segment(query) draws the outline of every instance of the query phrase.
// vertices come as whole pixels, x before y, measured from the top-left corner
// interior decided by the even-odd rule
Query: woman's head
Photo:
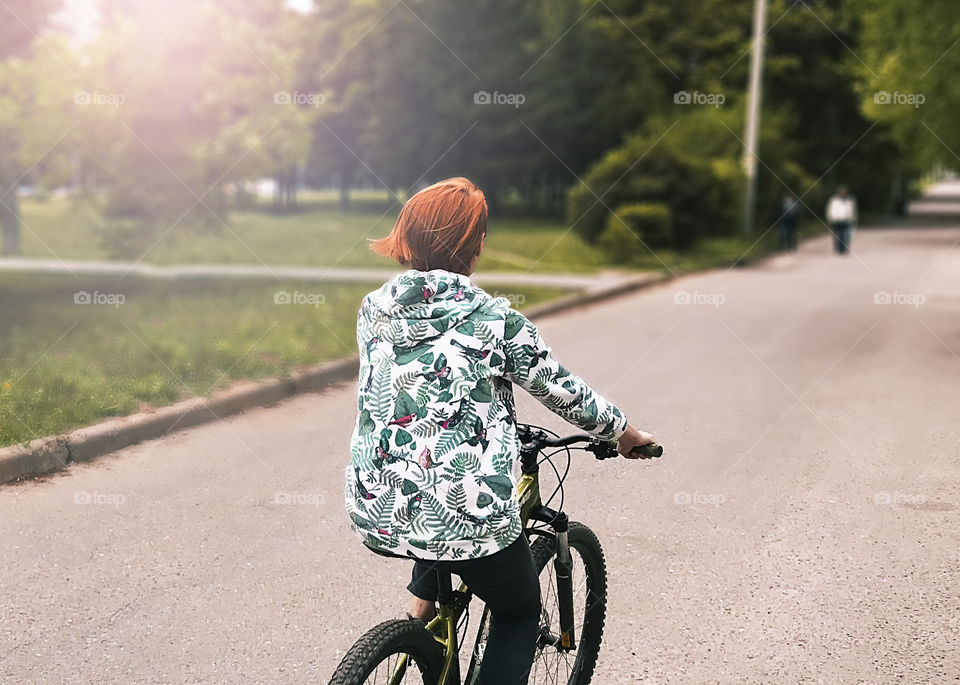
[[[373,241],[370,247],[376,253],[418,270],[442,269],[468,275],[472,272],[480,253],[487,228],[487,205],[483,193],[468,179],[457,177],[439,182],[417,193],[406,202],[391,233],[385,238]]]

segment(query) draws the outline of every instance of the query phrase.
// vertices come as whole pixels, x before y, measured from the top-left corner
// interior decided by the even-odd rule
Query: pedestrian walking
[[[797,227],[799,219],[800,207],[800,203],[797,197],[791,192],[786,192],[781,199],[778,217],[779,231],[779,249],[782,251],[797,249]]]
[[[841,185],[833,196],[829,200],[826,211],[827,219],[834,237],[834,249],[839,254],[847,254],[850,249],[852,231],[857,222],[857,206],[855,198],[850,195],[846,186]]]

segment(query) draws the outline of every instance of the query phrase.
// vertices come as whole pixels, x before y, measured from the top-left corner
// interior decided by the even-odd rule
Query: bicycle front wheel
[[[437,685],[442,668],[442,650],[431,634],[425,630],[421,621],[399,620],[386,621],[368,631],[347,652],[331,679],[328,685]]]
[[[607,600],[607,577],[604,555],[599,541],[594,533],[582,524],[570,522],[568,536],[573,566],[574,621],[577,642],[575,651],[565,650],[558,645],[560,627],[556,575],[552,561],[556,555],[556,538],[552,536],[539,536],[531,547],[540,577],[542,609],[541,626],[529,681],[530,685],[565,683],[569,685],[588,685],[592,677],[602,640]]]

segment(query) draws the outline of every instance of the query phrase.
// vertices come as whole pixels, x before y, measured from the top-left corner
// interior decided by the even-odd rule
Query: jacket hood
[[[409,270],[396,276],[365,298],[364,307],[370,308],[369,314],[379,335],[391,344],[408,347],[437,336],[456,326],[482,305],[486,304],[491,298],[486,292],[471,282],[469,276],[439,269],[430,271]]]

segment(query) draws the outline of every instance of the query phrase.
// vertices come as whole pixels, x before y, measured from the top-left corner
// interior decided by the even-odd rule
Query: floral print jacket
[[[408,270],[365,297],[358,316],[357,337],[360,354],[358,415],[351,442],[351,461],[346,470],[346,504],[355,532],[372,548],[421,559],[471,559],[490,555],[510,545],[521,532],[514,468],[519,456],[512,384],[520,385],[556,414],[584,430],[606,439],[618,439],[628,424],[623,413],[558,363],[532,323],[502,298],[492,298],[466,276],[442,270]]]

